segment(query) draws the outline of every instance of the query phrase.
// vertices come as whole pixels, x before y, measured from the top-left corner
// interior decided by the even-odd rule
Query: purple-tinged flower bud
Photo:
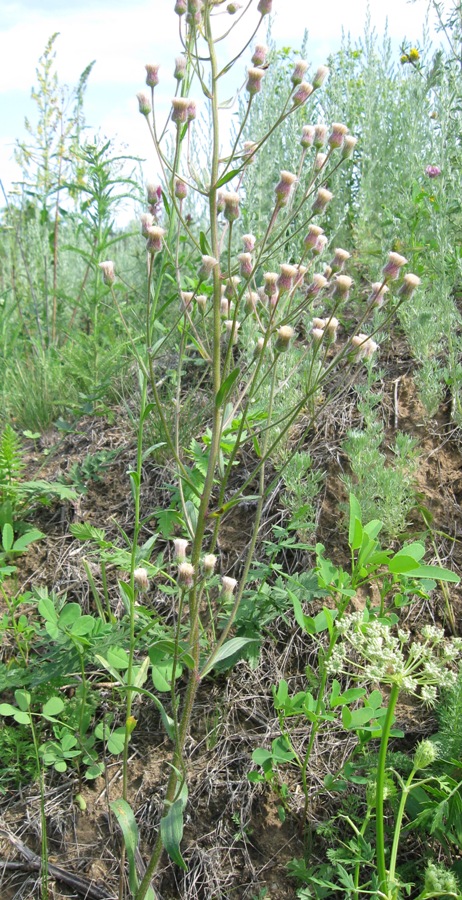
[[[191,305],[192,297],[193,299],[194,293],[193,292],[185,291],[181,291],[180,293],[181,307],[185,310],[189,309]]]
[[[196,302],[202,313],[205,313],[207,305],[207,296],[202,294],[196,296]]]
[[[313,145],[315,131],[314,126],[310,125],[305,125],[302,129],[302,136],[300,142],[301,146],[306,149]]]
[[[325,188],[319,188],[317,194],[317,195],[312,207],[313,212],[320,212],[324,211],[328,204],[333,199],[333,195],[330,191]]]
[[[141,92],[136,95],[138,100],[139,106],[139,112],[145,116],[149,116],[152,110],[151,103],[149,99],[146,94]]]
[[[177,15],[181,16],[186,13],[187,9],[187,0],[176,0],[175,6],[174,7],[174,11]]]
[[[188,111],[189,99],[182,97],[172,98],[172,116],[171,114],[172,121],[178,124],[185,124],[188,119]]]
[[[294,282],[294,288],[300,287],[303,283],[305,276],[308,271],[308,268],[302,265],[298,265],[296,268],[296,274]]]
[[[346,301],[348,299],[351,288],[353,284],[353,279],[346,275],[337,275],[334,282],[332,294],[334,300],[342,300]]]
[[[295,266],[288,264],[280,264],[280,273],[277,284],[278,290],[280,296],[283,294],[291,291],[293,286],[293,281],[297,273],[297,269]]]
[[[192,99],[188,99],[187,114],[187,118],[188,122],[189,122],[195,119],[197,115],[197,110],[196,101]]]
[[[147,212],[142,214],[140,218],[142,235],[146,238],[148,237],[148,229],[153,225],[154,221],[154,216],[150,213]]]
[[[345,135],[344,141],[342,149],[342,159],[346,160],[352,157],[354,150],[358,140],[357,138],[351,135]]]
[[[159,226],[153,225],[147,229],[147,251],[152,254],[159,253],[162,249],[163,244],[162,240],[166,230]]]
[[[175,60],[174,78],[179,81],[183,80],[185,76],[186,70],[186,59],[184,56],[178,56]]]
[[[242,236],[242,240],[243,244],[244,252],[249,253],[253,252],[256,243],[256,239],[254,235],[249,233]]]
[[[251,163],[255,162],[255,154],[258,147],[257,143],[250,141],[246,141],[243,145],[243,155],[247,162],[247,163]]]
[[[329,74],[329,68],[324,65],[320,65],[316,71],[313,80],[313,88],[316,89],[320,88],[326,79]]]
[[[223,595],[224,599],[229,600],[231,599],[233,595],[238,583],[236,579],[226,576],[222,576],[222,587]]]
[[[421,283],[420,278],[414,274],[409,273],[404,276],[403,282],[397,295],[404,299],[410,299],[417,288]]]
[[[265,70],[260,68],[253,67],[248,69],[247,73],[248,79],[246,85],[246,89],[250,96],[254,96],[261,91],[262,81],[265,74]]]
[[[187,539],[177,538],[173,540],[174,550],[174,559],[178,564],[185,561],[186,557],[186,550],[188,546],[189,542]]]
[[[298,107],[304,104],[309,98],[313,91],[313,87],[309,82],[302,81],[295,92],[292,96],[292,102],[294,107]]]
[[[329,281],[332,275],[332,270],[331,266],[327,265],[324,268],[323,273],[324,277]]]
[[[304,246],[306,250],[312,249],[315,246],[319,236],[323,234],[323,228],[314,224],[310,224],[308,232],[303,241]]]
[[[351,342],[357,354],[358,359],[370,359],[379,347],[373,340],[363,333],[360,333],[352,337]]]
[[[224,323],[228,337],[233,344],[237,344],[238,338],[238,331],[240,327],[240,322],[229,319],[224,321]]]
[[[385,300],[385,294],[389,292],[389,287],[382,282],[376,282],[371,284],[371,294],[369,295],[367,303],[375,306],[380,308],[383,304]]]
[[[263,66],[266,62],[267,56],[269,51],[267,46],[263,44],[257,44],[254,49],[254,51],[251,59],[253,66],[258,67]]]
[[[225,192],[223,191],[218,191],[217,194],[216,201],[216,205],[217,213],[223,212],[225,208]]]
[[[289,200],[293,187],[293,186],[297,179],[296,175],[283,169],[280,174],[280,181],[275,188],[277,206],[280,207],[286,206]]]
[[[327,319],[316,317],[312,319],[312,327],[316,329],[319,329],[324,330],[326,326],[327,322]]]
[[[207,255],[203,255],[201,265],[199,270],[198,275],[200,281],[206,281],[209,277],[212,271],[218,264],[218,260],[211,256]]]
[[[110,260],[99,262],[99,268],[101,269],[104,283],[108,285],[112,285],[115,280],[115,275],[114,262]]]
[[[278,294],[277,287],[278,278],[278,274],[273,272],[268,272],[263,274],[264,284],[264,292],[266,296],[270,299]]]
[[[327,154],[319,151],[316,155],[314,162],[314,169],[318,172],[322,170],[326,163],[327,159]]]
[[[263,16],[270,14],[272,10],[272,0],[259,0],[257,7],[258,12]]]
[[[250,253],[245,253],[238,254],[238,259],[240,263],[240,273],[243,278],[248,278],[252,273],[253,268],[252,257]]]
[[[230,303],[229,301],[226,297],[222,297],[220,301],[220,314],[222,318],[228,318],[230,311]]]
[[[239,194],[236,192],[228,192],[223,195],[224,197],[224,203],[225,207],[224,212],[224,216],[227,221],[231,223],[235,221],[239,217],[240,213],[239,206]]]
[[[425,170],[425,174],[430,178],[435,178],[439,177],[442,173],[441,168],[436,165],[428,165]]]
[[[161,186],[157,183],[148,183],[146,187],[148,204],[152,206],[156,206],[160,202],[162,195],[162,190]]]
[[[308,63],[303,60],[299,60],[295,65],[294,71],[291,76],[291,81],[294,86],[300,85],[304,81],[304,76],[308,68]]]
[[[333,149],[338,149],[343,146],[345,137],[348,132],[348,129],[346,125],[342,123],[333,123],[331,132],[328,138],[328,142],[329,146]]]
[[[210,576],[214,573],[217,561],[217,557],[211,553],[207,554],[203,557],[202,564],[203,571],[206,576]]]
[[[324,251],[328,243],[328,239],[326,235],[322,234],[318,237],[315,245],[312,250],[312,254],[315,256],[320,256]]]
[[[320,291],[326,287],[328,283],[327,279],[320,273],[314,273],[313,275],[312,282],[308,286],[306,290],[306,297],[314,297],[318,295]]]
[[[294,335],[294,329],[291,327],[286,325],[280,327],[277,332],[277,338],[275,344],[275,351],[278,353],[282,353],[287,351],[289,347],[290,342]]]
[[[187,562],[182,562],[178,567],[178,582],[181,587],[187,590],[191,589],[193,585],[195,571],[193,565]]]
[[[399,276],[401,267],[405,265],[408,261],[405,257],[395,252],[389,252],[389,260],[382,270],[385,281],[396,280]]]
[[[158,85],[159,82],[158,71],[160,67],[159,64],[146,64],[145,67],[147,75],[146,76],[146,84],[152,88]]]
[[[224,296],[229,300],[232,300],[236,296],[238,287],[241,280],[239,276],[231,276],[227,281],[224,292]]]
[[[188,187],[186,183],[179,178],[175,178],[174,183],[174,194],[176,198],[182,201],[187,197],[188,193]]]
[[[227,11],[230,15],[234,15],[236,13],[242,8],[242,4],[240,4],[236,2],[231,2],[226,7]]]
[[[134,582],[136,589],[140,592],[146,592],[149,587],[149,583],[148,574],[146,569],[142,567],[139,567],[134,570],[133,575]]]
[[[315,148],[320,149],[325,145],[327,138],[327,126],[319,122],[315,127],[314,144]]]
[[[339,272],[343,269],[345,263],[350,257],[350,253],[342,248],[336,248],[334,252],[334,257],[330,265],[331,274],[335,274]]]

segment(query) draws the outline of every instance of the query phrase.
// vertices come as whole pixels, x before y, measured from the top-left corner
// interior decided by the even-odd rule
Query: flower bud
[[[278,278],[277,286],[280,297],[283,293],[291,292],[293,285],[293,280],[297,273],[297,269],[295,266],[288,264],[280,264],[280,274]]]
[[[312,249],[315,245],[320,235],[323,234],[323,228],[320,226],[312,224],[309,227],[308,233],[303,240],[303,243],[306,250]]]
[[[186,550],[188,546],[189,542],[187,539],[179,538],[173,539],[174,551],[174,557],[176,562],[179,563],[184,562],[186,558]]]
[[[145,67],[147,75],[146,76],[146,84],[152,88],[154,88],[159,82],[158,71],[160,67],[159,64],[146,64]]]
[[[277,337],[275,345],[275,352],[282,353],[287,351],[289,347],[290,342],[294,335],[294,329],[291,327],[286,325],[279,328],[277,332]]]
[[[332,295],[334,300],[342,300],[346,301],[348,299],[351,288],[353,284],[353,279],[346,275],[337,275],[334,282],[333,290]]]
[[[189,563],[184,561],[179,564],[178,569],[178,582],[181,587],[187,590],[191,589],[193,585],[195,571],[193,565]]]
[[[322,254],[328,243],[328,239],[326,235],[322,234],[318,238],[315,245],[312,250],[312,255],[318,256]]]
[[[252,257],[250,253],[240,253],[237,257],[240,263],[240,273],[243,278],[248,278],[252,273],[253,268]]]
[[[276,201],[278,207],[283,207],[288,203],[292,190],[293,186],[297,179],[296,175],[283,169],[280,174],[280,182],[276,185],[275,190],[277,200]]]
[[[207,296],[202,294],[196,296],[196,302],[202,313],[205,313],[207,305]]]
[[[313,79],[313,88],[317,89],[322,86],[327,77],[329,73],[329,68],[324,65],[320,65],[317,69]]]
[[[319,329],[324,330],[326,326],[327,322],[327,320],[323,318],[315,317],[312,321],[312,327],[316,329]]]
[[[151,103],[149,99],[146,94],[141,92],[136,95],[138,100],[139,106],[139,112],[145,116],[149,116],[152,110]]]
[[[200,281],[206,281],[209,277],[212,271],[218,264],[218,260],[211,256],[207,255],[203,255],[201,264],[198,275]]]
[[[134,582],[136,589],[140,592],[144,592],[148,590],[149,586],[148,574],[146,568],[140,567],[134,570],[133,574]]]
[[[351,342],[357,353],[358,359],[370,359],[378,348],[378,345],[370,338],[366,335],[361,333],[352,337]]]
[[[368,304],[371,304],[377,307],[381,307],[385,300],[385,294],[389,292],[389,288],[382,282],[376,282],[371,284],[371,293],[368,298]]]
[[[188,107],[190,102],[189,98],[180,97],[172,99],[172,113],[171,115],[172,121],[180,125],[186,123],[188,120]]]
[[[216,201],[216,205],[217,213],[223,212],[225,208],[225,192],[223,191],[218,191],[217,194]]]
[[[183,80],[185,76],[186,70],[186,59],[184,56],[178,56],[175,60],[174,78],[179,81]]]
[[[308,272],[308,268],[302,265],[296,265],[296,274],[294,282],[294,288],[302,286],[306,273]]]
[[[175,178],[174,183],[174,194],[177,199],[183,200],[187,197],[188,193],[188,187],[186,183],[179,178]]]
[[[190,306],[194,293],[186,291],[181,291],[180,294],[181,305],[183,309],[187,310]]]
[[[426,768],[432,764],[439,757],[439,748],[437,744],[430,740],[426,739],[421,741],[417,746],[414,753],[413,766],[414,769],[419,770]]]
[[[165,234],[165,229],[159,226],[153,225],[147,229],[147,249],[149,253],[154,254],[160,252],[162,249],[162,239]]]
[[[410,299],[417,288],[421,283],[420,278],[414,274],[409,273],[404,276],[403,282],[397,295],[404,299]]]
[[[327,160],[327,155],[322,152],[317,152],[314,162],[314,168],[317,172],[321,171],[325,164]]]
[[[176,2],[174,8],[174,12],[178,15],[180,16],[186,13],[187,9],[187,0],[176,0]]]
[[[227,8],[226,6],[227,11],[230,15],[234,15],[236,13],[242,8],[242,4],[236,3],[238,2],[232,2],[228,3]]]
[[[247,77],[246,89],[250,96],[254,96],[261,91],[262,81],[265,74],[265,70],[260,68],[253,67],[248,69],[247,73],[248,79]]]
[[[389,252],[389,260],[382,270],[385,281],[396,280],[399,276],[401,267],[405,265],[408,262],[406,258],[395,252]]]
[[[162,195],[162,189],[160,184],[154,183],[148,183],[146,187],[148,204],[155,207],[160,202]]]
[[[310,125],[305,125],[302,129],[302,135],[300,143],[303,148],[310,148],[313,144],[315,131],[314,126]]]
[[[272,0],[259,0],[257,7],[258,12],[263,16],[270,14],[272,10]]]
[[[295,65],[294,71],[291,76],[291,81],[294,86],[300,85],[304,81],[304,76],[308,68],[308,63],[303,60],[299,60]]]
[[[266,296],[270,299],[275,296],[277,296],[277,290],[278,274],[273,272],[268,272],[263,274],[264,284],[264,292]]]
[[[230,305],[229,301],[226,297],[222,297],[220,303],[220,313],[221,317],[226,318],[229,316],[230,310]]]
[[[320,212],[324,211],[328,204],[333,199],[333,195],[330,191],[325,188],[319,188],[317,194],[317,195],[312,207],[313,212]]]
[[[314,342],[319,343],[323,340],[325,334],[324,329],[318,328],[316,328],[316,327],[312,329],[311,334],[314,341]]]
[[[344,142],[345,137],[348,132],[347,126],[342,123],[332,123],[332,130],[328,138],[328,142],[329,146],[333,149],[338,149],[342,147]]]
[[[227,281],[224,291],[224,296],[229,300],[234,298],[241,280],[239,276],[231,276]]]
[[[329,281],[332,275],[332,270],[331,266],[327,265],[324,268],[323,273],[324,277]]]
[[[189,122],[195,119],[197,115],[197,110],[196,101],[192,99],[188,99],[187,114],[187,118],[188,122]]]
[[[350,253],[342,248],[336,248],[334,252],[334,257],[330,265],[331,270],[331,274],[335,274],[339,272],[343,269],[345,263],[350,257]]]
[[[326,322],[325,331],[330,343],[335,343],[337,339],[337,333],[339,325],[339,321],[336,317],[332,316]]]
[[[428,165],[425,170],[425,174],[430,178],[435,178],[439,177],[442,173],[440,168],[436,165]]]
[[[211,576],[214,572],[217,562],[217,558],[214,554],[210,553],[211,554],[206,554],[203,558],[202,562],[202,566],[205,576]]]
[[[258,147],[258,143],[251,141],[246,141],[243,145],[243,157],[246,159],[248,164],[255,162],[255,154]]]
[[[253,252],[256,242],[256,237],[252,234],[246,234],[242,236],[242,239],[244,252],[249,253]]]
[[[249,290],[245,296],[245,310],[249,313],[255,312],[259,301],[259,295],[257,292]]]
[[[292,102],[294,107],[302,106],[308,99],[313,91],[313,87],[309,82],[302,81],[295,92],[292,97]]]
[[[230,319],[223,321],[226,329],[227,335],[232,344],[237,344],[238,338],[238,331],[240,327],[240,322]]]
[[[328,282],[326,278],[320,273],[313,274],[312,282],[307,286],[306,293],[307,297],[315,297],[322,290],[327,286]]]
[[[353,155],[354,149],[357,143],[357,138],[351,135],[345,135],[342,150],[342,159],[349,159]]]
[[[255,46],[253,54],[251,59],[253,66],[258,67],[263,66],[266,62],[267,56],[269,51],[267,45],[259,44]]]
[[[231,223],[237,219],[240,215],[239,204],[239,197],[238,193],[234,192],[228,192],[223,195],[225,208],[224,209],[224,216],[227,221]]]
[[[104,283],[108,285],[112,285],[115,281],[115,277],[114,262],[107,260],[99,263],[99,268],[101,269]]]
[[[315,127],[314,144],[315,148],[320,149],[325,145],[327,138],[327,128],[323,123],[318,123]]]
[[[154,219],[153,215],[150,213],[143,213],[140,218],[142,235],[146,238],[148,237],[148,229],[153,225]]]

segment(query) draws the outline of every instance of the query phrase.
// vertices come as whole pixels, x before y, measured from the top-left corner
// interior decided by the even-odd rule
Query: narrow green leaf
[[[137,824],[132,810],[128,803],[122,799],[118,799],[110,802],[110,807],[116,818],[121,829],[124,841],[129,867],[129,883],[132,894],[135,895],[138,888],[138,881],[135,862],[135,854],[139,839],[139,834]]]
[[[349,521],[349,544],[352,550],[359,549],[362,542],[362,519],[360,506],[356,498],[353,494],[350,494],[349,501],[349,508],[350,512]]]
[[[10,523],[6,523],[3,527],[2,532],[2,539],[3,549],[5,552],[9,552],[13,546],[14,540],[14,534],[13,529]]]
[[[222,406],[225,401],[231,392],[233,386],[240,373],[240,369],[237,367],[232,370],[225,380],[222,383],[216,395],[215,401],[215,405],[217,409]]]
[[[183,823],[184,803],[183,799],[179,798],[172,804],[167,813],[161,820],[160,825],[160,831],[162,843],[170,858],[181,868],[186,871],[187,867],[180,850],[180,846],[183,835]]]

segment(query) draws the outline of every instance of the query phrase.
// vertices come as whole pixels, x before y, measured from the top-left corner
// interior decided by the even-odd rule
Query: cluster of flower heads
[[[173,555],[178,568],[178,585],[185,590],[190,590],[193,586],[196,573],[194,567],[187,559],[187,550],[189,543],[187,539],[179,538],[173,539]],[[202,572],[205,577],[209,577],[213,575],[215,571],[217,563],[217,558],[214,554],[210,553],[203,556],[201,563]],[[222,588],[222,594],[224,599],[230,599],[234,592],[238,582],[233,578],[229,576],[222,576],[221,580]]]
[[[336,645],[326,666],[330,674],[343,674],[381,684],[396,685],[404,692],[417,696],[428,705],[434,705],[437,695],[437,687],[450,688],[458,677],[450,666],[458,660],[462,651],[462,638],[447,639],[442,629],[429,625],[422,628],[420,641],[412,641],[409,632],[399,628],[395,631],[377,619],[366,620],[367,616],[361,611],[343,616],[335,625],[342,638]]]

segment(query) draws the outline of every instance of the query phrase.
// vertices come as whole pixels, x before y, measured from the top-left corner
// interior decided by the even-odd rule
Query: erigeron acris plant
[[[242,647],[245,639],[232,638],[232,630],[258,540],[267,490],[267,465],[303,409],[310,408],[310,426],[321,408],[319,398],[335,369],[344,368],[344,386],[353,380],[359,364],[371,362],[378,348],[371,335],[362,330],[375,306],[386,297],[385,322],[418,284],[394,293],[390,289],[407,260],[393,252],[354,325],[343,328],[343,313],[356,286],[345,270],[350,254],[344,248],[334,248],[330,265],[321,262],[330,242],[320,223],[333,195],[328,187],[329,174],[351,158],[357,140],[343,123],[302,125],[299,163],[294,173],[281,166],[267,225],[260,235],[242,234],[240,202],[246,188],[246,174],[263,145],[286,118],[307,109],[311,95],[321,88],[329,70],[321,65],[308,81],[305,61],[296,64],[276,121],[259,142],[240,142],[254,97],[265,88],[266,47],[257,44],[251,57],[247,47],[231,61],[218,61],[224,15],[232,15],[226,34],[255,6],[261,22],[272,10],[272,0],[253,0],[240,12],[236,3],[223,8],[213,0],[177,0],[174,9],[179,18],[183,54],[174,64],[175,95],[165,123],[159,123],[155,110],[163,75],[156,64],[146,65],[148,93],[138,94],[139,112],[145,117],[159,166],[160,184],[148,186],[148,210],[142,215],[141,230],[146,241],[147,275],[145,350],[131,342],[139,366],[140,402],[137,459],[131,478],[135,503],[134,548],[141,530],[140,505],[143,461],[143,427],[149,415],[158,416],[176,471],[182,550],[177,572],[178,612],[172,641],[164,649],[162,669],[171,692],[173,752],[163,814],[153,854],[135,894],[137,900],[145,898],[164,849],[182,866],[179,847],[187,786],[184,749],[190,731],[197,691],[202,679],[216,664]],[[186,354],[192,351],[208,372],[210,425],[203,437],[204,453],[193,469],[187,465],[180,441]],[[217,552],[220,527],[230,510],[250,498],[254,504],[251,532],[237,580],[222,572],[221,589],[217,580],[221,565]],[[223,153],[225,138],[220,120],[221,78],[244,56],[248,65],[242,89],[247,102],[243,120],[228,151]],[[166,410],[157,366],[174,336],[179,340],[173,426]],[[130,660],[127,672],[126,709],[129,720],[136,687],[132,680],[137,639],[135,551],[129,583]],[[191,151],[200,101],[208,109],[211,126],[209,149],[199,172]],[[244,447],[254,453],[254,465],[236,488],[231,477]],[[101,271],[118,308],[114,269],[106,260]],[[178,696],[174,682],[183,665],[189,671],[185,697]],[[285,258],[288,233],[298,253]],[[209,582],[218,596],[218,608],[210,602]],[[129,731],[124,748],[124,768],[127,772]],[[200,229],[190,213],[198,203]],[[277,271],[268,270],[268,262],[278,258]],[[128,796],[125,773],[122,800]],[[223,440],[232,431],[232,444]],[[322,404],[331,400],[327,389]],[[178,539],[173,553],[178,561]]]

